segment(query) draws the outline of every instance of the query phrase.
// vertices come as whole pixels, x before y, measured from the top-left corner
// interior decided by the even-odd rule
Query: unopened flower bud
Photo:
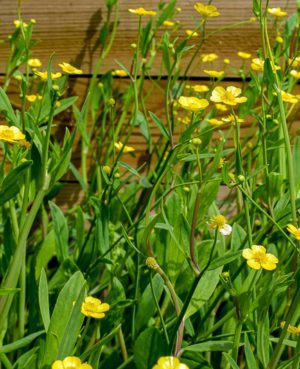
[[[108,176],[111,172],[111,170],[110,166],[106,165],[104,167],[103,165],[103,170]]]
[[[200,138],[194,138],[190,140],[190,144],[191,143],[195,145],[200,145],[202,142]]]
[[[240,182],[244,182],[245,181],[245,177],[242,175],[238,175],[238,179]]]
[[[115,105],[115,99],[111,98],[108,100],[108,104],[111,108],[112,107]]]
[[[183,191],[188,192],[190,192],[190,188],[186,186],[184,186],[183,189]]]
[[[146,264],[148,268],[155,270],[159,267],[159,266],[155,258],[153,257],[148,257],[146,260]]]

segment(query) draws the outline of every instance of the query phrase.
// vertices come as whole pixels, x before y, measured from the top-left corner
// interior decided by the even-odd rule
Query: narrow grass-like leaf
[[[44,269],[41,270],[41,271],[39,283],[39,303],[40,311],[45,329],[47,333],[48,329],[50,322],[49,301],[47,278],[46,273]]]

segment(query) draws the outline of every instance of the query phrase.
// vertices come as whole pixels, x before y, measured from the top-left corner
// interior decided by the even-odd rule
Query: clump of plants
[[[62,60],[57,66],[50,55],[48,65],[42,65],[35,52],[33,39],[35,20],[23,21],[20,7],[14,30],[6,41],[11,51],[0,93],[0,142],[2,158],[0,169],[0,277],[0,367],[8,369],[122,369],[239,369],[298,369],[300,360],[299,216],[300,198],[299,82],[300,76],[299,32],[299,1],[291,15],[281,8],[271,8],[268,1],[253,0],[253,12],[244,23],[258,23],[261,45],[255,56],[242,48],[236,52],[241,61],[240,70],[231,68],[229,58],[224,59],[222,71],[213,65],[219,54],[202,52],[207,40],[237,25],[208,32],[206,27],[213,17],[222,17],[222,10],[212,4],[188,3],[189,9],[180,9],[175,0],[159,2],[157,9],[129,9],[131,20],[137,24],[137,34],[131,45],[132,59],[100,74],[103,63],[109,55],[117,32],[119,16],[119,0],[106,0],[107,16],[99,33],[99,57],[84,96],[70,96],[68,87],[83,70]],[[76,183],[76,201],[63,208],[57,199],[71,177]],[[194,28],[188,29],[176,19],[184,11],[193,12]],[[150,111],[148,105],[162,96],[163,112]],[[139,152],[132,139],[137,132],[143,137],[143,156]],[[197,84],[190,76],[197,70],[208,77]],[[223,80],[229,72],[240,79],[233,83]],[[11,101],[12,92],[18,90],[18,107]],[[161,64],[159,77],[152,78],[154,66]],[[68,120],[68,127],[62,125],[63,118]],[[79,160],[73,155],[79,151]]]

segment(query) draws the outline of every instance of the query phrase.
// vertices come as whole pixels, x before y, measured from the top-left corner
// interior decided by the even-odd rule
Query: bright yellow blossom
[[[241,89],[233,86],[226,87],[226,91],[223,87],[219,86],[212,91],[212,94],[210,98],[211,101],[219,103],[225,103],[223,104],[234,106],[240,103],[247,101],[247,97],[238,97],[241,93]]]
[[[190,368],[186,365],[182,363],[180,363],[179,359],[176,357],[170,356],[166,357],[161,357],[159,358],[157,364],[151,369],[188,369]]]
[[[38,95],[33,95],[34,94],[30,95],[27,95],[25,96],[26,100],[32,103],[36,101],[37,99],[40,100],[42,99],[42,96]]]
[[[220,103],[216,103],[215,106],[217,110],[225,112],[226,111],[228,111],[228,107],[225,105]]]
[[[279,17],[283,17],[283,16],[287,15],[287,12],[281,10],[281,8],[268,8],[268,13],[275,16]]]
[[[232,227],[228,224],[226,218],[222,215],[221,214],[219,215],[213,216],[208,223],[210,227],[211,228],[217,230],[222,234],[225,236],[230,235],[232,231]]]
[[[251,70],[258,71],[262,72],[264,69],[264,61],[262,59],[258,58],[256,58],[252,59],[251,67],[253,69]]]
[[[77,69],[77,68],[68,63],[62,62],[64,63],[58,64],[61,68],[63,71],[64,72],[68,74],[74,74],[79,75],[83,73],[84,72],[80,69]]]
[[[27,63],[30,67],[37,68],[41,67],[42,64],[40,60],[36,58],[32,58],[30,59],[29,59]]]
[[[169,20],[165,20],[163,23],[163,25],[168,27],[172,27],[176,24],[175,23]]]
[[[190,87],[196,92],[200,92],[198,93],[205,92],[209,91],[209,90],[208,86],[204,85],[195,85]]]
[[[151,16],[155,16],[156,14],[156,12],[151,10],[146,10],[142,7],[134,9],[128,9],[129,12],[133,14],[135,14],[141,16],[146,15]]]
[[[216,6],[210,5],[205,5],[199,2],[197,2],[194,6],[195,10],[199,13],[204,17],[216,17],[220,15]]]
[[[249,53],[244,52],[240,51],[236,54],[243,59],[249,59],[251,58],[251,54]]]
[[[188,36],[191,37],[195,37],[199,35],[196,31],[191,30],[187,30],[185,31]]]
[[[287,330],[289,332],[295,334],[300,334],[300,325],[296,326],[298,327],[289,324]],[[280,323],[281,328],[284,328],[286,322],[284,321],[282,323],[281,321],[281,325]]]
[[[222,118],[222,121],[228,123],[232,123],[230,124],[235,125],[236,120],[239,124],[240,123],[244,122],[244,119],[240,118],[237,116],[233,117],[235,116],[233,114],[229,114],[228,116]]]
[[[98,299],[91,296],[87,296],[82,304],[81,309],[81,313],[88,317],[92,317],[95,318],[100,319],[105,317],[105,314],[110,308],[109,304],[105,303],[103,303]]]
[[[211,124],[213,126],[219,126],[224,125],[224,122],[223,121],[216,118],[211,118],[207,120],[209,124]]]
[[[124,77],[128,76],[127,75],[127,72],[126,71],[121,69],[122,70],[114,70],[112,73],[113,76]]]
[[[287,102],[292,104],[296,104],[298,102],[298,98],[294,95],[281,90],[282,101]]]
[[[219,78],[223,77],[223,76],[225,72],[223,71],[206,70],[205,70],[204,69],[204,73],[208,74],[211,77],[215,78]]]
[[[284,41],[281,35],[279,34],[278,33],[275,40],[279,43],[282,44]]]
[[[258,270],[262,268],[268,270],[274,270],[277,266],[278,260],[274,255],[267,253],[266,254],[266,249],[264,246],[258,245],[252,245],[251,248],[247,248],[243,250],[242,255],[247,261],[248,266],[252,268],[253,269]]]
[[[52,364],[51,369],[93,369],[92,366],[86,363],[82,363],[80,359],[77,357],[73,356],[69,356],[62,360],[57,360]]]
[[[121,141],[117,142],[115,142],[114,145],[117,151],[121,151],[123,147],[123,153],[126,153],[135,151],[135,148],[125,145],[125,147]]]
[[[218,57],[218,55],[214,53],[210,53],[208,54],[201,54],[200,58],[202,62],[211,62],[217,59]]]
[[[288,224],[287,229],[297,240],[300,240],[300,228],[297,228],[293,225],[292,224]]]
[[[28,24],[22,21],[18,20],[14,20],[13,22],[16,28],[20,28],[21,26],[22,24],[24,28],[27,28],[28,26]]]
[[[295,70],[291,70],[290,75],[296,79],[300,79],[300,71]]]
[[[42,80],[47,81],[48,77],[48,72],[46,71],[42,72],[38,71],[35,71],[35,74],[41,78]],[[59,72],[55,73],[51,73],[51,79],[54,80],[55,80],[61,77],[63,75]]]
[[[219,162],[219,163],[218,167],[221,168],[225,165],[226,161],[226,159],[225,158],[221,158]]]
[[[226,58],[223,60],[225,64],[230,64],[230,59]]]
[[[0,140],[5,142],[14,143],[19,143],[24,140],[25,140],[25,135],[20,131],[18,127],[14,126],[10,126],[0,125]]]
[[[200,111],[200,110],[204,110],[209,104],[209,102],[205,99],[199,99],[196,97],[189,97],[181,96],[178,101],[182,108],[183,108],[189,111],[196,112],[196,113]]]

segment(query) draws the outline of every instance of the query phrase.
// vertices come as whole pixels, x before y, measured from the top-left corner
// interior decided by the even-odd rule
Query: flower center
[[[212,223],[215,227],[219,229],[223,228],[226,223],[226,220],[224,216],[222,215],[218,215],[216,216],[212,219]]]
[[[225,99],[229,101],[234,102],[235,100],[235,96],[230,92],[229,91],[225,91],[224,95],[224,99]]]

